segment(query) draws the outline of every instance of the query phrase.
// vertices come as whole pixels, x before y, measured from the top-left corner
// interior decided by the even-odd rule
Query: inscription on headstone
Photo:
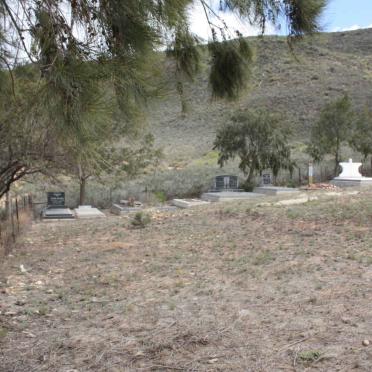
[[[262,181],[263,185],[271,185],[272,183],[271,178],[271,174],[263,174],[262,177]]]
[[[215,188],[216,190],[220,190],[237,189],[238,187],[238,176],[222,175],[220,176],[215,177]]]
[[[65,193],[63,192],[48,192],[47,195],[48,207],[65,207]]]

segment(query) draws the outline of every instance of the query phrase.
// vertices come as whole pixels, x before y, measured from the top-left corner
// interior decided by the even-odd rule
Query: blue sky
[[[323,31],[329,32],[355,30],[355,29],[372,27],[372,0],[330,0],[320,22],[322,27]],[[193,6],[190,12],[192,23],[192,31],[197,34],[205,40],[209,39],[211,35],[209,26],[205,21],[205,17],[204,12],[200,5]],[[245,35],[255,35],[259,33],[259,29],[240,22],[238,18],[232,14],[228,13],[220,13],[225,22],[231,30],[238,29]],[[267,32],[269,34],[282,34],[286,31],[283,27],[281,31],[269,26]],[[219,0],[209,0],[216,5],[217,9]]]
[[[351,30],[361,28],[372,27],[372,0],[330,0],[327,8],[322,19],[322,23],[325,31],[331,32],[336,31]]]

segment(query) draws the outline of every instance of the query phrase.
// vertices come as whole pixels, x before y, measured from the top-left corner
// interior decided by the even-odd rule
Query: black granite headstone
[[[65,193],[63,192],[48,192],[47,195],[47,206],[50,208],[64,208],[65,206]]]

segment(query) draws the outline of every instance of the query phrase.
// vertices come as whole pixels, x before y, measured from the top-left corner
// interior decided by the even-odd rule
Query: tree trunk
[[[337,151],[335,155],[335,160],[334,175],[336,177],[338,176],[337,171],[338,171],[339,163],[339,155]]]
[[[339,175],[337,173],[339,165],[339,160],[340,144],[340,139],[341,138],[337,137],[336,144],[335,160],[334,177],[336,177]]]
[[[10,193],[8,192],[6,192],[6,199],[5,203],[6,209],[6,218],[9,219],[11,215],[11,208]]]
[[[21,178],[26,174],[26,170],[24,166],[17,162],[16,162],[9,164],[0,170],[0,198],[6,194],[8,191],[9,193],[10,188],[13,183]]]
[[[86,191],[86,178],[81,178],[80,181],[80,190],[79,205],[85,205]]]

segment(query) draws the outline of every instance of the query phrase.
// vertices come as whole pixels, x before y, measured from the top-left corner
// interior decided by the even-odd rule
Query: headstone
[[[268,174],[263,174],[262,177],[262,185],[271,185],[272,183],[271,174],[267,173]]]
[[[341,174],[337,177],[342,178],[358,178],[362,177],[361,172],[360,174],[359,168],[361,167],[362,163],[353,163],[352,159],[348,159],[350,160],[347,162],[342,162],[339,164],[342,168]]]
[[[372,185],[372,178],[362,176],[359,169],[363,163],[353,163],[352,158],[347,162],[341,162],[340,165],[342,167],[342,171],[340,175],[332,180],[331,183],[335,185],[340,187],[357,186],[365,186]]]
[[[214,188],[212,191],[224,191],[231,190],[229,191],[238,190],[239,184],[238,178],[237,176],[229,175],[221,175],[215,177]]]
[[[70,209],[65,206],[65,192],[47,192],[47,207],[43,210],[41,215],[43,219],[49,219],[47,220],[54,219],[52,220],[61,219],[74,219],[74,214]]]
[[[47,195],[47,206],[53,208],[64,208],[65,206],[65,193],[63,192],[48,192]]]

